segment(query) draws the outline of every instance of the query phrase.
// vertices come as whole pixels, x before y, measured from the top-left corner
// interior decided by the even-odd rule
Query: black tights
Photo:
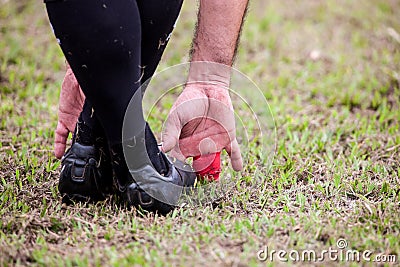
[[[153,75],[160,60],[181,8],[182,0],[126,0],[122,1],[104,0],[45,0],[48,15],[56,36],[63,52],[75,75],[86,97],[86,101],[80,117],[91,129],[103,128],[110,146],[121,143],[123,118],[130,99],[141,84]],[[157,169],[162,168],[157,161],[158,148],[156,140],[147,124],[146,131],[146,147],[151,160]]]

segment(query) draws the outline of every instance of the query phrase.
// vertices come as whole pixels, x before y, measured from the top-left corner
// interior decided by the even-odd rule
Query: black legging
[[[47,10],[50,21],[63,52],[75,75],[86,97],[86,101],[81,117],[90,121],[88,114],[92,114],[92,107],[95,111],[96,117],[103,127],[110,145],[121,143],[123,118],[130,99],[141,84],[152,76],[160,60],[181,8],[183,0],[126,0],[122,1],[102,0],[45,0]],[[148,126],[146,132],[146,147],[153,164],[158,165],[153,159],[158,152],[156,141]]]

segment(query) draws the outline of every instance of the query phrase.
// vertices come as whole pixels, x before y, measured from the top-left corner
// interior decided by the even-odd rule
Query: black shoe
[[[189,165],[180,162],[180,168],[176,168],[172,162],[167,158],[165,154],[160,151],[159,155],[166,164],[167,168],[160,174],[153,166],[147,165],[139,169],[129,171],[122,150],[121,144],[111,148],[111,155],[115,182],[119,190],[120,195],[125,203],[129,206],[139,207],[145,210],[159,213],[165,215],[174,209],[184,188],[193,186],[196,180],[196,174]]]
[[[63,201],[67,201],[71,200],[76,201],[95,201],[104,200],[108,195],[112,193],[112,174],[109,162],[103,158],[107,155],[94,146],[85,146],[75,142],[62,158],[62,166],[58,188],[63,197]]]

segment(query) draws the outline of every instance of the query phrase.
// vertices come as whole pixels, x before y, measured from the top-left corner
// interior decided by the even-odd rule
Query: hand
[[[226,87],[217,84],[205,83],[193,83],[187,85],[174,104],[169,114],[162,137],[163,144],[162,149],[165,152],[171,151],[172,156],[184,161],[188,157],[208,156],[206,155],[217,153],[225,149],[228,153],[230,157],[233,169],[237,171],[241,170],[243,166],[242,160],[238,143],[236,139],[234,114],[232,105],[228,90]],[[214,163],[215,156],[209,157],[211,162],[206,166]],[[196,169],[197,172],[202,171]]]
[[[67,71],[62,84],[59,103],[58,122],[57,127],[55,133],[55,138],[54,153],[57,158],[61,158],[65,152],[67,139],[70,132],[74,132],[77,121],[85,100],[85,96],[82,91],[71,69],[68,67]]]

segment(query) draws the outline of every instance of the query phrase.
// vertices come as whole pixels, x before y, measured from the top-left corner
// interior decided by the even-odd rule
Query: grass
[[[394,0],[334,1],[252,1],[243,32],[236,67],[254,80],[262,90],[271,108],[277,127],[277,145],[272,167],[268,172],[262,168],[263,182],[256,187],[247,182],[254,174],[254,166],[248,167],[232,191],[223,199],[213,204],[195,208],[180,208],[165,217],[120,208],[112,198],[98,204],[67,206],[62,205],[57,190],[60,163],[52,154],[52,142],[57,119],[58,93],[65,68],[64,59],[48,24],[43,5],[34,0],[18,1],[0,0],[0,265],[69,266],[126,266],[202,265],[236,266],[283,265],[279,260],[262,262],[257,259],[257,252],[266,246],[270,249],[300,250],[311,249],[320,252],[331,247],[335,250],[337,239],[344,238],[348,243],[348,249],[373,251],[373,255],[397,255],[397,265],[400,257],[400,156],[399,106],[400,88],[400,25],[396,11],[400,8],[399,2]],[[186,2],[177,27],[159,69],[187,61],[195,15],[194,3]],[[325,260],[324,265],[357,265],[361,263]],[[249,161],[257,162],[257,147],[253,147]],[[363,261],[366,266],[376,264]]]

